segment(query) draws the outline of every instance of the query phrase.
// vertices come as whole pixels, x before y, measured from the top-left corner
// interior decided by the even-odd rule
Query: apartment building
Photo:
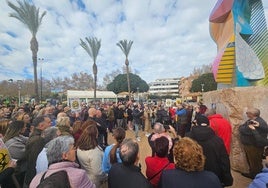
[[[149,94],[153,95],[164,96],[168,95],[171,96],[178,97],[179,93],[179,86],[181,78],[161,78],[163,79],[158,79],[153,82],[149,83]]]

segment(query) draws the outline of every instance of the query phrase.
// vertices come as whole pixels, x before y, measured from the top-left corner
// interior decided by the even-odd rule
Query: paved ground
[[[145,174],[146,166],[144,160],[147,156],[151,155],[151,149],[149,145],[146,137],[144,132],[140,132],[141,140],[139,143],[140,149],[140,162],[142,167],[142,171],[144,175]],[[240,173],[233,171],[232,170],[232,174],[234,178],[234,185],[227,188],[244,188],[248,187],[248,186],[251,181],[251,179],[246,178],[240,175]],[[127,137],[130,138],[135,138],[134,132],[128,130],[127,133]],[[108,139],[109,144],[113,143],[112,137],[110,132],[109,135]]]

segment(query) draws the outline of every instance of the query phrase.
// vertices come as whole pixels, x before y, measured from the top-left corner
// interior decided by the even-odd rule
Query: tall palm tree
[[[38,102],[39,102],[38,88],[37,75],[37,62],[38,42],[36,36],[38,30],[41,24],[42,20],[46,13],[46,11],[44,11],[40,16],[39,13],[39,9],[38,7],[37,9],[35,5],[32,5],[25,1],[21,2],[17,0],[18,6],[17,6],[12,3],[8,1],[7,2],[8,6],[12,8],[14,12],[9,14],[9,16],[17,19],[25,25],[30,31],[32,35],[32,38],[30,42],[30,48],[32,52],[32,57],[34,72],[35,93],[35,97]]]
[[[96,95],[97,77],[97,68],[96,61],[101,45],[101,40],[99,40],[95,37],[87,37],[85,38],[86,42],[81,39],[80,40],[80,44],[85,50],[89,55],[92,59],[93,61],[93,65],[94,83],[94,102],[96,102]]]
[[[120,40],[116,45],[120,47],[120,48],[123,52],[124,53],[126,58],[125,61],[126,68],[127,74],[128,92],[130,97],[130,85],[129,70],[129,64],[128,57],[131,47],[133,43],[134,42],[130,40],[129,42],[126,40]]]

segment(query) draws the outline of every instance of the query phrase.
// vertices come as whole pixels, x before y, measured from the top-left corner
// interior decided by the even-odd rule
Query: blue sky
[[[159,78],[165,78],[187,76],[192,72],[194,68],[209,64],[212,62],[216,54],[216,46],[210,37],[208,17],[217,0],[214,0],[121,0],[31,0],[39,8],[41,12],[48,11],[37,34],[37,38],[39,45],[38,58],[43,58],[42,65],[44,79],[51,79],[57,77],[67,77],[76,72],[86,72],[92,75],[92,61],[89,56],[79,44],[80,40],[92,36],[101,39],[101,46],[99,54],[97,58],[98,74],[98,84],[102,84],[102,78],[107,74],[117,69],[121,70],[125,60],[125,56],[116,44],[120,40],[126,39],[134,41],[129,56],[130,65],[131,69],[147,82],[151,82]],[[31,33],[17,20],[7,15],[12,11],[7,5],[5,0],[0,0],[0,63],[1,67],[0,72],[0,80],[17,79],[33,79],[33,70],[31,56],[30,45]],[[268,0],[263,1],[267,20],[268,14]],[[40,69],[40,62],[39,60],[38,72]],[[10,0],[15,3],[15,0]]]

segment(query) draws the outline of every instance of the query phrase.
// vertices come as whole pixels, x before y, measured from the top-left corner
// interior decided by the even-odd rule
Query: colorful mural
[[[210,23],[210,35],[217,45],[217,51],[218,53],[213,63],[213,71],[214,77],[217,83],[226,84],[232,86],[248,86],[259,85],[268,86],[268,33],[262,2],[261,0],[218,0],[212,11],[209,19]]]

